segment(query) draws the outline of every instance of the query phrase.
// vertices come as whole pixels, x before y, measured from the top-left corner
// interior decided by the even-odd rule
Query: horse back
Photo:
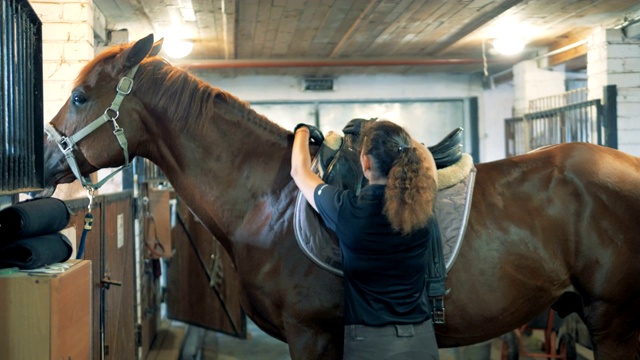
[[[477,165],[477,176],[470,221],[470,232],[486,237],[503,238],[506,253],[515,256],[525,253],[525,248],[536,250],[525,256],[536,256],[535,260],[545,271],[549,281],[558,284],[556,289],[547,288],[550,293],[563,291],[572,286],[591,289],[587,297],[605,296],[625,298],[630,292],[640,295],[634,279],[640,276],[640,264],[637,260],[640,253],[640,223],[637,219],[640,214],[640,158],[614,149],[587,143],[567,143],[547,147],[519,156]],[[612,289],[602,281],[617,272],[629,274]]]
[[[492,162],[477,164],[478,174],[478,180],[482,183],[498,181],[497,186],[510,182],[516,189],[520,186],[528,186],[537,185],[550,187],[563,178],[577,186],[586,186],[585,191],[591,191],[588,187],[592,186],[596,189],[604,190],[608,188],[612,191],[624,191],[627,196],[638,197],[640,186],[640,158],[631,155],[615,149],[588,143],[566,143],[544,147],[518,156]]]
[[[445,300],[450,315],[446,329],[438,329],[439,341],[446,346],[464,339],[470,343],[483,339],[469,335],[467,329],[475,326],[482,327],[486,334],[497,336],[537,315],[568,293],[580,294],[565,310],[581,313],[598,313],[597,309],[589,307],[598,299],[604,299],[613,306],[640,300],[640,288],[635,283],[640,274],[640,245],[640,223],[636,220],[640,212],[640,159],[616,150],[586,143],[569,143],[549,147],[518,156],[492,162],[476,164],[477,173],[468,225],[461,251],[448,276],[447,285],[453,290]],[[489,324],[484,320],[507,315],[503,324]],[[478,309],[482,309],[482,316],[468,317]],[[512,311],[515,303],[519,311]]]

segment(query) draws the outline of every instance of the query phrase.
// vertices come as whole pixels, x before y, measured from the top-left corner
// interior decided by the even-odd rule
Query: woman
[[[345,328],[344,359],[439,359],[425,286],[425,259],[430,238],[429,221],[435,221],[433,214],[437,190],[436,167],[433,158],[426,147],[414,141],[403,128],[389,121],[374,121],[365,126],[360,135],[362,142],[360,160],[363,172],[369,183],[359,194],[326,184],[312,171],[309,144],[311,134],[322,136],[317,127],[301,124],[296,126],[293,145],[291,175],[302,193],[340,240],[344,277]]]

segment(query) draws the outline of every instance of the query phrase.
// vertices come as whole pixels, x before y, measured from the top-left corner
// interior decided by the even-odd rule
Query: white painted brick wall
[[[565,92],[565,73],[562,71],[554,71],[539,68],[537,62],[533,60],[528,60],[516,64],[513,69],[514,79],[514,111],[516,116],[521,116],[529,110],[529,102],[535,99],[560,94]]]
[[[607,75],[607,85],[616,85],[619,89],[630,88],[635,88],[640,87],[640,72],[627,72],[613,73],[609,72]]]
[[[93,45],[93,30],[90,23],[86,22],[68,22],[49,23],[43,23],[43,41],[89,41]]]
[[[624,102],[629,102],[640,103],[640,88],[624,88],[622,89],[618,89],[618,95],[617,99],[619,103]]]
[[[58,112],[68,99],[75,80],[80,71],[94,56],[94,44],[93,23],[94,19],[93,0],[30,0],[30,4],[42,22],[43,48],[43,84],[44,120],[47,124]],[[77,182],[69,186],[59,186],[54,196],[65,199],[85,196],[84,192]]]
[[[70,94],[74,81],[83,66],[94,57],[93,46],[93,12],[91,0],[75,0],[71,1],[61,0],[54,1],[40,0],[30,0],[31,5],[42,22],[43,46],[43,73],[44,121],[48,122],[58,111]]]
[[[93,0],[30,0],[29,2],[33,5],[34,3],[43,4],[63,4],[72,3],[83,4],[87,4],[91,5],[93,2]]]
[[[623,102],[618,99],[618,117],[623,118],[635,119],[637,123],[640,119],[637,114],[640,114],[640,102]],[[619,119],[618,124],[619,122],[619,128],[621,128],[620,124],[622,119]]]
[[[602,98],[602,88],[607,85],[616,85],[618,94],[617,98],[618,124],[618,149],[640,157],[640,41],[625,38],[621,31],[616,29],[606,29],[598,28],[591,36],[588,42],[587,67],[588,78],[589,98]]]
[[[94,18],[93,13],[94,10],[92,2],[86,1],[88,2],[75,2],[65,3],[61,4],[64,20],[70,22],[89,22],[92,27]]]

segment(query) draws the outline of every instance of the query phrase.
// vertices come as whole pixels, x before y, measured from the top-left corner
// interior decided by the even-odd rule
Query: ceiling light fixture
[[[175,39],[165,39],[163,43],[163,49],[168,56],[174,59],[178,59],[183,58],[189,55],[192,50],[194,45],[192,41]]]
[[[498,37],[493,40],[493,46],[495,50],[499,53],[503,55],[514,55],[520,53],[524,48],[525,44],[525,40],[521,36],[513,35],[508,35],[504,36]]]
[[[196,18],[195,14],[191,0],[178,0],[178,6],[181,14],[184,20],[188,22],[192,22],[196,21]]]

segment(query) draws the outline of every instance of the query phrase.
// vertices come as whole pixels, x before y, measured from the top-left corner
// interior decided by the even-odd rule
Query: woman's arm
[[[312,207],[317,211],[317,209],[314,198],[314,191],[317,185],[324,183],[311,169],[311,158],[309,148],[310,131],[307,127],[303,126],[297,129],[294,135],[294,139],[292,151],[291,164],[291,175],[298,187]]]

